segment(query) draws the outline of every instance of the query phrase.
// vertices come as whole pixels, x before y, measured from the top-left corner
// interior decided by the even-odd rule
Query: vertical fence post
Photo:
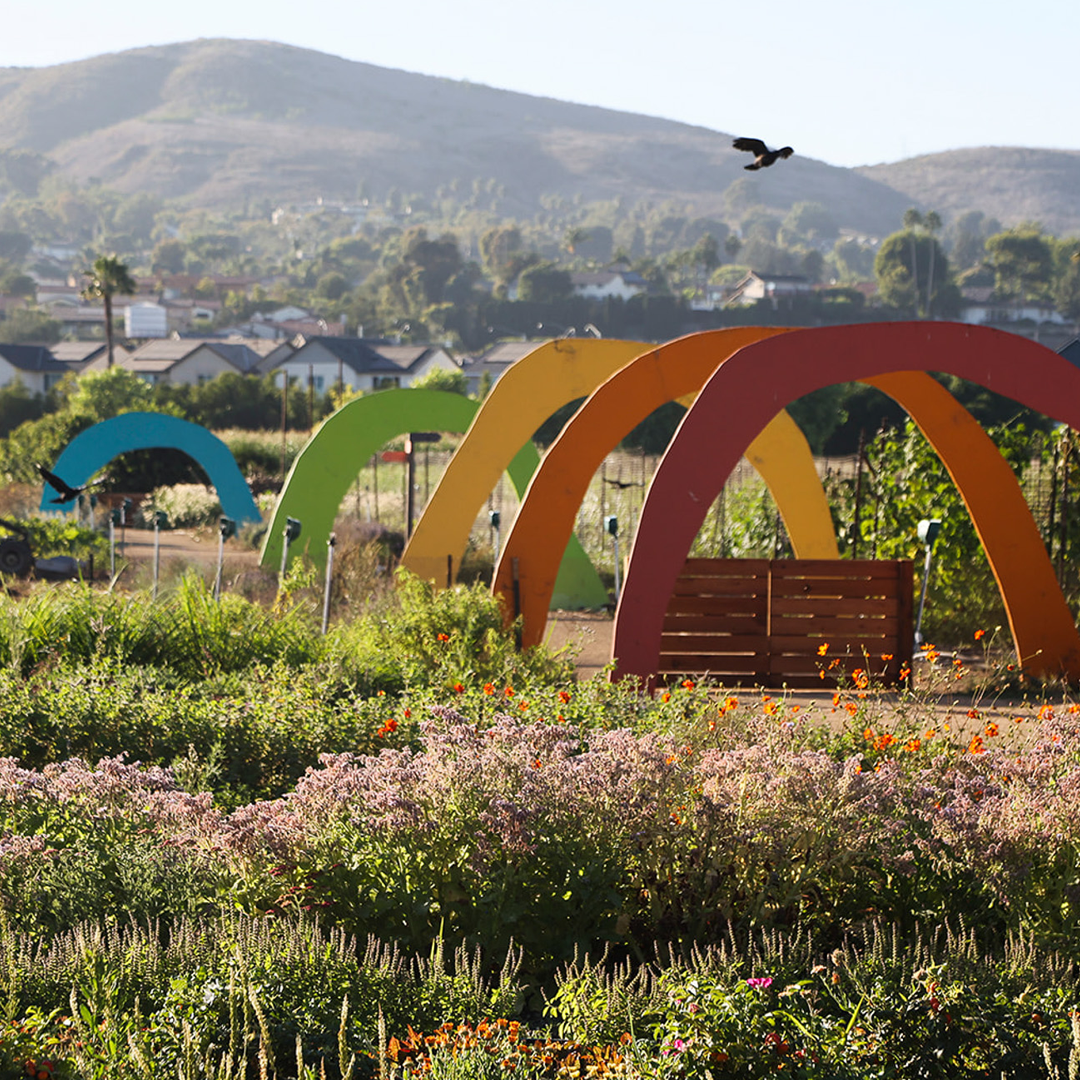
[[[327,541],[327,560],[325,576],[325,583],[322,622],[322,636],[326,635],[328,627],[331,597],[334,555],[336,544],[336,534],[332,532]]]

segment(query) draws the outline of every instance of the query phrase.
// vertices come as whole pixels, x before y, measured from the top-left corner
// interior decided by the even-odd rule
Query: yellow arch
[[[743,327],[706,332],[678,340],[678,349],[663,346],[638,356],[598,387],[552,445],[533,478],[508,536],[495,573],[492,590],[505,598],[510,610],[514,593],[514,559],[519,564],[518,596],[524,623],[522,644],[531,645],[541,641],[559,560],[572,531],[575,514],[602,459],[633,426],[664,402],[696,394],[722,361],[743,347],[790,330],[777,328]],[[809,448],[801,432],[786,413],[780,413],[746,451],[773,492],[799,558],[838,558],[833,524]]]
[[[922,372],[906,371],[880,375],[860,380],[881,390],[902,405],[926,436],[950,474],[967,507],[1001,592],[1019,659],[1032,670],[1053,670],[1057,658],[1067,658],[1066,667],[1072,677],[1080,670],[1080,636],[1058,584],[1042,538],[1013,471],[981,426],[955,398],[931,376]]]
[[[540,344],[506,371],[487,396],[435,489],[403,553],[401,564],[424,579],[445,580],[447,556],[453,554],[455,566],[460,566],[477,513],[511,459],[548,417],[567,403],[590,394],[597,385],[642,352],[644,344],[613,339],[565,338]]]

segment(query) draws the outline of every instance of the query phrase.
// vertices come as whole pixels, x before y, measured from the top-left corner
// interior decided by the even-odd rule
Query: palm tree
[[[112,368],[114,360],[114,350],[112,312],[112,296],[117,295],[130,295],[136,292],[137,286],[126,264],[114,254],[101,256],[95,260],[91,269],[83,272],[89,281],[80,294],[86,299],[101,299],[104,305],[105,327],[107,346],[107,367]]]

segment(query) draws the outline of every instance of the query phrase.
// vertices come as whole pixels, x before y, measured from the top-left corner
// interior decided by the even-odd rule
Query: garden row
[[[158,603],[71,587],[0,602],[0,890],[0,971],[7,1018],[0,1030],[0,1061],[27,1063],[47,1076],[312,1076],[417,1069],[448,1077],[605,1074],[853,1076],[1041,1076],[1068,1069],[1077,1007],[1075,917],[1080,898],[1080,738],[1067,700],[992,721],[973,702],[963,735],[918,697],[884,702],[861,677],[814,707],[780,697],[683,685],[652,697],[601,681],[575,685],[566,658],[516,651],[494,603],[482,590],[431,590],[407,578],[382,607],[324,637],[301,607],[266,611],[235,596],[218,606],[195,581]]]

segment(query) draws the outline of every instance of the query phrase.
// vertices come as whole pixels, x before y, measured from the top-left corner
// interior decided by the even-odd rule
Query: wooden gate
[[[909,561],[688,559],[677,582],[664,620],[659,669],[660,677],[707,674],[724,682],[791,688],[833,687],[836,675],[862,669],[877,681],[895,685],[910,667],[913,643],[913,564]]]

